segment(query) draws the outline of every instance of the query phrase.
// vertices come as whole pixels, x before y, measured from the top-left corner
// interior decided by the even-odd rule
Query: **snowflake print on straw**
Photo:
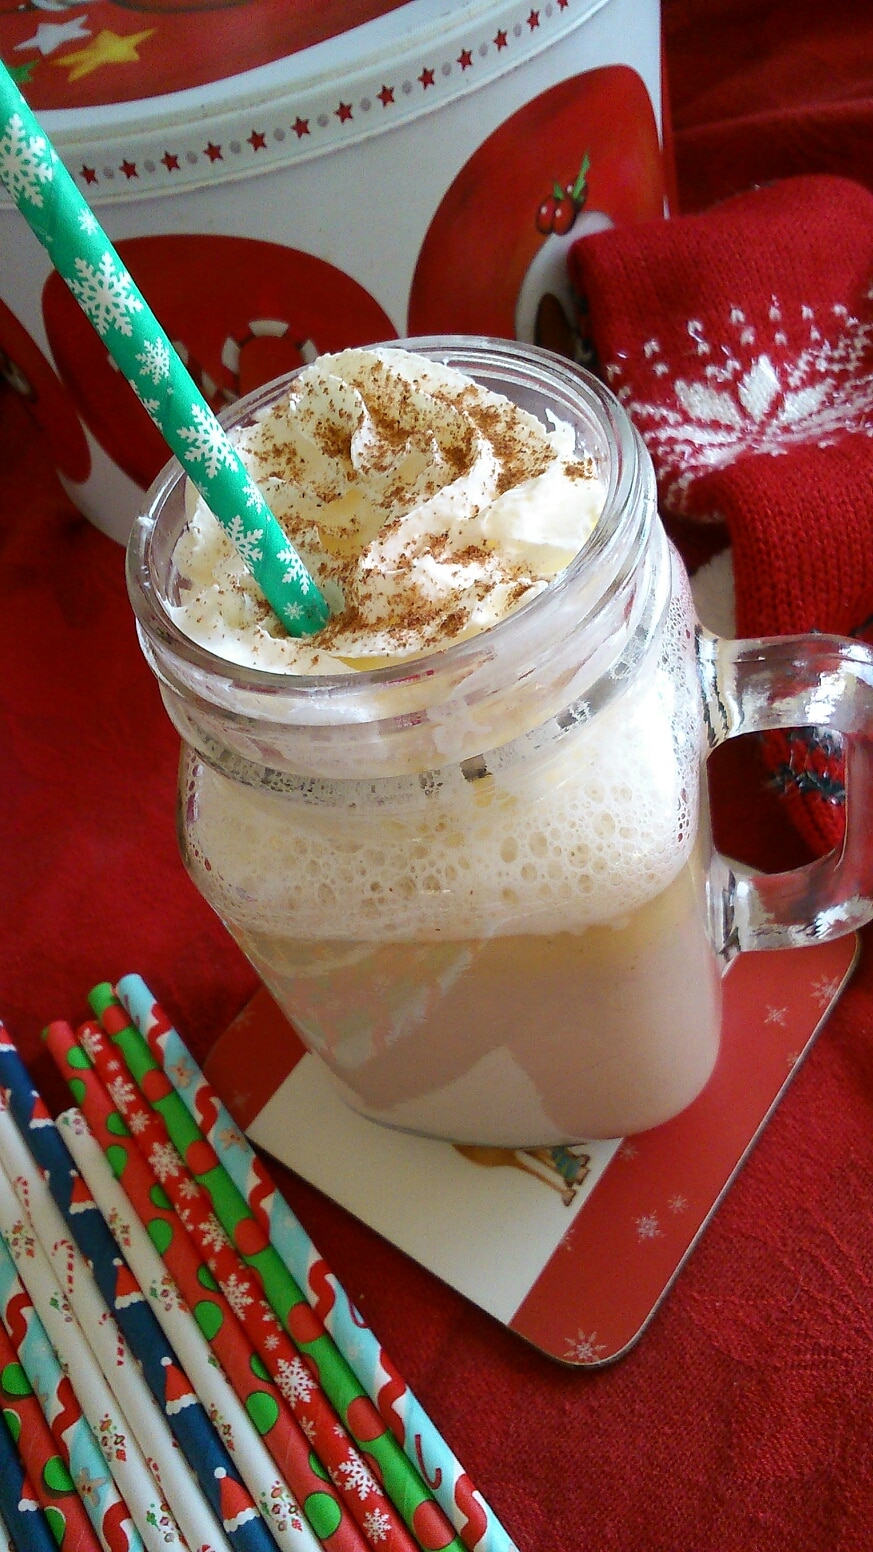
[[[219,1156],[221,1162],[311,1304],[323,1312],[325,1326],[406,1453],[433,1486],[434,1495],[470,1552],[517,1552],[515,1544],[394,1365],[322,1257],[199,1067],[166,1013],[157,1002],[142,977],[131,973],[118,980],[117,994],[191,1115]]]
[[[305,1432],[311,1425],[314,1449],[354,1520],[362,1527],[366,1516],[377,1507],[389,1520],[390,1530],[378,1552],[411,1552],[415,1545],[444,1552],[464,1552],[461,1544],[420,1478],[398,1473],[391,1435],[358,1390],[349,1387],[338,1353],[322,1340],[322,1327],[300,1294],[279,1316],[275,1309],[267,1241],[246,1212],[234,1213],[233,1190],[225,1191],[214,1154],[190,1119],[183,1105],[174,1106],[174,1092],[107,982],[90,991],[89,1000],[112,1044],[104,1052],[92,1038],[93,1058],[104,1081],[122,1063],[140,1090],[137,1108],[151,1108],[150,1127],[135,1139],[147,1159],[155,1145],[173,1141],[185,1166],[167,1177],[163,1186],[209,1269],[226,1294],[229,1277],[234,1274],[236,1295],[243,1286],[253,1302],[240,1310],[246,1332]],[[365,1497],[360,1496],[363,1479],[357,1474],[358,1442],[379,1467],[382,1483],[369,1476]],[[312,1382],[301,1395],[300,1362],[309,1366]],[[193,1195],[181,1191],[184,1173],[198,1189]],[[127,1105],[121,1113],[127,1123],[134,1107]],[[354,1482],[343,1468],[352,1466]]]
[[[123,1189],[79,1110],[63,1112],[56,1123],[84,1180],[109,1225],[125,1222],[124,1254],[141,1288],[145,1291],[168,1340],[189,1375],[214,1424],[222,1421],[224,1439],[256,1504],[268,1503],[285,1487],[242,1402],[237,1397],[220,1367],[212,1362],[209,1346],[193,1315],[166,1274],[145,1226],[130,1210]],[[319,1543],[297,1513],[297,1505],[289,1493],[286,1502],[287,1511],[280,1521],[261,1510],[276,1543],[288,1552],[319,1552]]]
[[[213,1352],[257,1428],[290,1492],[271,1494],[267,1507],[270,1523],[292,1518],[289,1505],[291,1493],[325,1552],[365,1552],[365,1542],[341,1504],[335,1488],[321,1470],[313,1468],[310,1445],[284,1398],[268,1377],[224,1295],[207,1270],[171,1204],[162,1191],[156,1200],[153,1174],[107,1092],[92,1063],[92,1054],[107,1043],[99,1024],[85,1023],[76,1033],[65,1021],[53,1021],[44,1031],[47,1047],[104,1153],[110,1158],[131,1206],[161,1251],[163,1261],[192,1310],[207,1331]],[[262,1497],[258,1506],[265,1512]]]
[[[0,62],[0,178],[15,203],[147,411],[234,544],[281,622],[296,637],[315,633],[326,623],[329,613],[325,600],[249,475],[242,462],[94,215],[56,154],[4,65]]]

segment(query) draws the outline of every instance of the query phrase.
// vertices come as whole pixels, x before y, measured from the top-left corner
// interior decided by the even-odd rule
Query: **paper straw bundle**
[[[106,982],[89,996],[98,1017],[75,1032],[63,1022],[48,1025],[45,1039],[77,1105],[53,1122],[0,1024],[0,1407],[0,1552],[5,1521],[11,1546],[67,1552],[237,1552],[279,1547],[290,1552],[516,1552],[514,1544],[451,1453],[319,1255],[140,978],[119,982],[123,1003]],[[329,1332],[319,1316],[326,1302],[341,1310]]]
[[[213,1348],[250,1416],[261,1416],[264,1440],[275,1462],[277,1455],[271,1427],[290,1410],[314,1447],[310,1465],[321,1462],[318,1407],[310,1414],[309,1403],[319,1391],[322,1403],[338,1397],[347,1473],[332,1472],[345,1508],[349,1483],[357,1482],[361,1463],[376,1460],[382,1485],[420,1548],[476,1552],[516,1552],[514,1543],[476,1489],[330,1271],[140,977],[127,976],[114,988],[104,982],[88,998],[98,1015],[75,1033],[67,1023],[53,1023],[45,1030],[49,1048],[78,1108],[62,1117],[60,1126],[115,1226],[138,1215]],[[351,1526],[361,1544],[381,1550],[394,1528],[371,1511]],[[397,1497],[371,1446],[374,1440],[404,1462]],[[105,1195],[106,1166],[97,1165],[98,1149],[105,1157],[123,1195]],[[326,1303],[339,1312],[329,1332],[319,1316]],[[252,1391],[252,1358],[262,1378],[258,1390]],[[339,1545],[312,1526],[322,1545]],[[337,1433],[326,1452],[335,1463]]]
[[[88,1124],[125,1194],[130,1212],[139,1218],[170,1271],[196,1321],[226,1373],[285,1482],[298,1501],[305,1519],[327,1552],[358,1552],[366,1543],[343,1509],[333,1484],[313,1466],[309,1442],[293,1416],[285,1398],[266,1373],[233,1310],[197,1252],[163,1189],[156,1190],[156,1180],[86,1054],[99,1028],[89,1022],[75,1034],[68,1024],[56,1021],[45,1030],[49,1048]],[[282,1498],[271,1504],[271,1520],[294,1514]]]
[[[326,1348],[315,1320],[280,1322],[289,1302],[278,1298],[269,1244],[229,1182],[222,1178],[213,1149],[206,1143],[108,985],[93,990],[90,999],[108,1030],[90,1038],[88,1053],[205,1262],[237,1312],[264,1365],[273,1376],[337,1486],[344,1503],[365,1535],[378,1534],[387,1552],[411,1552],[415,1545],[393,1505],[367,1466],[354,1442],[355,1434],[377,1460],[388,1489],[389,1477],[379,1445],[390,1438],[377,1414],[374,1429],[367,1414],[364,1432],[348,1399],[340,1356],[332,1348]],[[416,1508],[430,1496],[404,1472],[402,1496],[394,1498],[403,1517],[413,1528]],[[451,1546],[451,1527],[437,1546]],[[300,1296],[295,1303],[310,1312]]]
[[[325,1325],[411,1461],[419,1466],[427,1481],[434,1482],[437,1499],[470,1552],[513,1552],[513,1543],[379,1343],[316,1248],[236,1124],[140,976],[128,974],[119,981],[116,992],[152,1052],[218,1156],[222,1166],[238,1188],[312,1307],[323,1309]],[[332,1298],[324,1299],[323,1288],[329,1287]]]
[[[90,999],[104,1026],[102,1036],[89,1023],[76,1045],[70,1026],[50,1026],[47,1035],[56,1059],[104,1149],[111,1149],[124,1186],[129,1183],[165,1251],[182,1264],[177,1242],[180,1219],[210,1270],[221,1272],[242,1317],[255,1314],[262,1327],[260,1352],[267,1368],[281,1352],[286,1387],[310,1388],[306,1377],[334,1390],[339,1412],[365,1456],[371,1455],[371,1439],[354,1431],[361,1397],[367,1405],[368,1431],[378,1414],[377,1441],[390,1440],[393,1461],[404,1448],[402,1491],[395,1498],[380,1460],[382,1481],[422,1548],[466,1547],[469,1552],[514,1552],[514,1544],[429,1419],[322,1259],[141,979],[131,975],[119,981],[117,998],[107,983],[93,989]],[[159,1221],[148,1188],[150,1159],[164,1175],[160,1185],[178,1210],[175,1219],[162,1207]],[[316,1304],[335,1315],[329,1332],[314,1311]],[[296,1341],[297,1366],[283,1343],[286,1334]],[[312,1438],[316,1435],[304,1408],[298,1409]],[[319,1295],[329,1285],[333,1300]]]

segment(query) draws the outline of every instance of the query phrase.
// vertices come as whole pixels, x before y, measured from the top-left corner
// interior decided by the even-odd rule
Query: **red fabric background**
[[[638,1346],[614,1367],[593,1374],[563,1369],[529,1349],[299,1181],[280,1176],[296,1211],[524,1552],[822,1552],[855,1552],[869,1546],[873,1511],[871,1355],[873,1351],[873,974],[868,933],[855,980],[710,1228]],[[121,552],[70,509],[18,399],[0,394],[0,1009],[50,1104],[66,1102],[39,1045],[39,1028],[52,1017],[82,1017],[91,983],[139,969],[201,1055],[254,988],[254,976],[188,882],[176,855],[173,827],[176,741],[138,650],[124,591]],[[853,0],[760,4],[755,0],[667,0],[665,22],[682,206],[698,209],[759,179],[812,170],[848,173],[873,185],[870,137],[873,29],[870,7]],[[763,791],[750,801],[751,754],[732,748],[718,762],[714,780],[719,833],[734,849],[774,864],[797,860],[801,845]]]

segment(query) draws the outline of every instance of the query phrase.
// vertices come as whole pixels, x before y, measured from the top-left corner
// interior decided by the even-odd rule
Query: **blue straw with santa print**
[[[17,1051],[4,1034],[0,1038],[0,1083],[8,1092],[9,1109],[46,1181],[75,1244],[92,1267],[95,1282],[142,1369],[143,1375],[203,1493],[217,1515],[235,1552],[275,1552],[275,1543],[236,1468],[189,1383],[78,1171],[38,1092],[34,1088]]]
[[[0,181],[33,231],[157,427],[218,520],[283,625],[294,636],[312,635],[327,622],[329,607],[248,472],[225,431],[200,392],[170,341],[4,66],[0,60]]]

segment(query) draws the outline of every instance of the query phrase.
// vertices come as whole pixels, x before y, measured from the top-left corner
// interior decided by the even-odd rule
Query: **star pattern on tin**
[[[109,29],[103,29],[83,48],[63,55],[51,61],[52,65],[69,69],[68,82],[72,83],[107,65],[139,62],[139,49],[155,32],[154,27],[132,34],[120,35]]]
[[[91,28],[86,26],[87,16],[80,16],[63,23],[53,23],[43,22],[39,23],[33,36],[15,45],[15,50],[35,49],[45,57],[63,44],[73,42],[92,35]]]

